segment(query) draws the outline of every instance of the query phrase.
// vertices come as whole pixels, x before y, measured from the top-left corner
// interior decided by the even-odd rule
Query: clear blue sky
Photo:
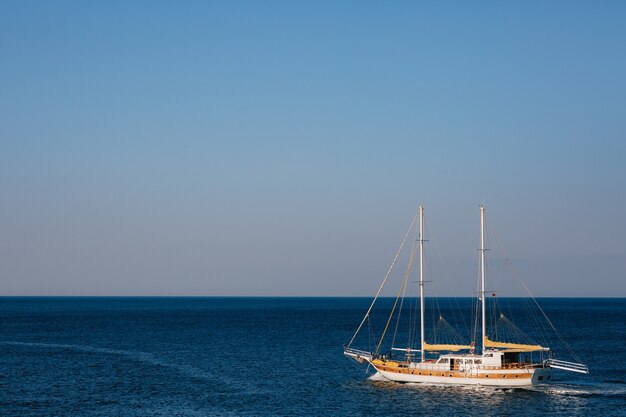
[[[442,252],[448,279],[438,295],[472,295],[478,232],[478,203],[486,202],[492,234],[537,295],[626,297],[626,2],[364,2],[360,1],[66,2],[2,1],[0,11],[0,295],[372,295],[419,203],[426,205],[432,250]]]

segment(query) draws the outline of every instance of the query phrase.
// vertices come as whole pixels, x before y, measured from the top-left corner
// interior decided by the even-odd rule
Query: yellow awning
[[[485,347],[497,348],[501,348],[514,350],[525,351],[531,351],[546,350],[548,349],[538,345],[532,345],[511,343],[501,342],[496,342],[492,341],[485,337]]]
[[[429,344],[425,342],[424,343],[424,350],[429,351],[427,350],[434,351],[457,351],[465,349],[471,349],[470,345],[445,344]]]

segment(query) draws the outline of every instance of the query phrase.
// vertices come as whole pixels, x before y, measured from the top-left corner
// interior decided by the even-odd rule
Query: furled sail
[[[423,346],[425,351],[457,351],[465,349],[470,349],[473,348],[469,345],[447,344],[429,344],[424,342]]]
[[[548,350],[548,348],[545,348],[539,345],[518,344],[514,343],[499,342],[491,341],[485,335],[485,340],[484,347],[499,348],[512,349],[526,351],[531,351]]]

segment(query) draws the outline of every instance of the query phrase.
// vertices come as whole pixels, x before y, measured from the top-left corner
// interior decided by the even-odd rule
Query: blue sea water
[[[589,376],[557,371],[552,384],[529,389],[501,389],[400,384],[370,380],[365,368],[343,356],[341,347],[349,340],[371,301],[363,298],[55,298],[0,297],[0,416],[335,416],[482,415],[534,416],[557,415],[626,415],[626,299],[538,299],[550,319],[591,371]],[[507,302],[507,310],[514,316],[527,307],[513,299]],[[442,300],[439,309],[453,317],[451,300]],[[471,309],[471,303],[463,299],[456,307]]]

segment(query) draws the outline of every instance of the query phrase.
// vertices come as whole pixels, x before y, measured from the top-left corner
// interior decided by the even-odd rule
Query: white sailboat
[[[536,344],[526,344],[492,340],[487,333],[487,300],[485,286],[485,256],[487,250],[485,246],[485,208],[481,205],[480,210],[481,233],[480,264],[480,290],[479,295],[481,307],[480,319],[481,327],[480,352],[475,352],[475,344],[443,343],[428,343],[425,338],[424,315],[424,208],[420,207],[387,273],[368,310],[349,343],[344,349],[344,354],[360,363],[366,363],[373,367],[381,376],[391,381],[401,382],[512,387],[528,386],[551,382],[553,369],[558,369],[587,374],[588,370],[587,365],[554,359],[549,348]],[[382,355],[381,346],[399,300],[404,293],[415,255],[415,249],[411,255],[408,268],[401,287],[382,335],[375,349],[368,350],[352,348],[354,341],[367,320],[389,277],[395,263],[417,219],[419,226],[416,242],[419,253],[420,329],[420,347],[407,346],[402,348],[392,347],[392,351]],[[427,357],[427,353],[437,355],[439,357]]]

